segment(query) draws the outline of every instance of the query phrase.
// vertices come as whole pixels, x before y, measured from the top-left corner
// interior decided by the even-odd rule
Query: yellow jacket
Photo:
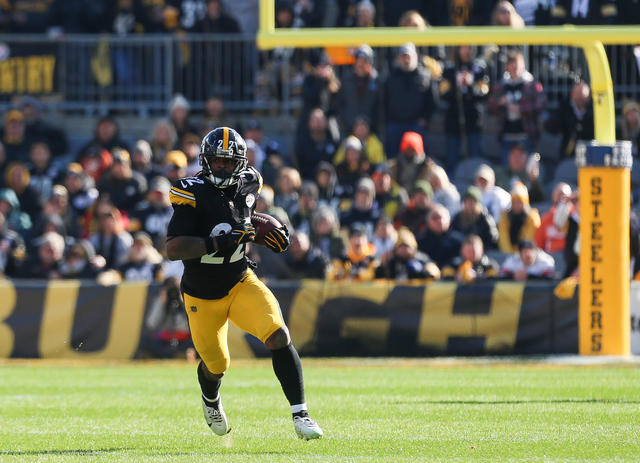
[[[504,211],[498,224],[499,237],[498,242],[498,246],[500,251],[511,254],[512,253],[518,252],[518,242],[512,243],[510,239],[510,235],[509,231],[510,227],[510,222],[509,211]],[[531,208],[528,213],[523,225],[518,236],[518,241],[527,240],[534,241],[535,232],[540,226],[540,217],[537,209]]]

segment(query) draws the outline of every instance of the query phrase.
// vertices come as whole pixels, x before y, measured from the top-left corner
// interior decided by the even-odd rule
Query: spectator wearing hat
[[[392,179],[389,167],[385,164],[379,164],[376,168],[371,177],[374,182],[376,193],[376,202],[386,217],[393,218],[406,206],[409,200],[406,190],[400,186]]]
[[[414,185],[417,180],[426,180],[430,166],[434,163],[425,154],[422,136],[416,132],[407,132],[402,135],[402,139],[400,143],[400,152],[398,156],[388,162],[392,177],[399,185],[408,190]]]
[[[182,178],[186,177],[188,162],[186,155],[181,150],[171,150],[166,155],[163,164],[165,171],[165,175],[172,185]]]
[[[153,127],[149,137],[150,143],[152,150],[154,164],[162,164],[165,160],[166,155],[170,151],[178,148],[179,139],[175,128],[169,119],[160,119]]]
[[[531,207],[529,203],[529,198],[527,189],[524,184],[520,183],[515,185],[511,192],[511,208],[503,212],[500,220],[498,224],[499,238],[498,244],[499,250],[505,253],[512,253],[518,251],[518,243],[524,240],[533,240],[537,229],[540,227],[540,218],[537,209]]]
[[[58,157],[68,153],[68,138],[65,131],[45,121],[41,114],[42,105],[36,98],[27,95],[21,98],[20,107],[24,117],[26,138],[32,140],[45,142],[50,148],[53,157]]]
[[[362,144],[359,139],[354,136],[348,136],[344,143],[344,160],[336,166],[336,170],[338,181],[342,188],[344,194],[351,196],[353,194],[354,188],[360,178],[369,176],[369,171],[371,166],[369,162],[363,155],[362,148]]]
[[[311,218],[318,206],[318,188],[313,181],[304,181],[302,184],[297,204],[297,206],[293,208],[291,216],[291,224],[295,230],[305,232],[308,236],[311,232]]]
[[[5,174],[5,186],[12,189],[16,194],[22,211],[26,213],[30,216],[32,223],[35,223],[41,214],[44,201],[35,187],[30,184],[30,174],[26,164],[19,162],[12,162],[7,167]]]
[[[39,220],[36,224],[36,229],[38,228],[38,224],[43,218],[54,216],[58,218],[62,228],[59,229],[60,233],[64,235],[67,241],[73,241],[82,236],[82,228],[78,215],[69,202],[69,194],[67,189],[63,185],[55,184],[52,189],[52,193],[49,199],[45,202],[41,216]]]
[[[524,184],[528,189],[531,202],[535,203],[544,201],[544,186],[540,178],[540,155],[537,153],[528,154],[525,146],[521,144],[516,144],[511,147],[508,157],[508,163],[507,167],[498,166],[495,170],[496,176],[496,183],[505,190],[509,191],[518,183]]]
[[[393,254],[390,259],[376,270],[376,277],[381,278],[392,279],[396,281],[404,281],[414,279],[440,279],[440,271],[436,264],[425,254],[419,251],[416,240],[412,232],[404,226],[398,230],[397,239],[393,248]]]
[[[164,175],[162,171],[157,165],[152,162],[153,156],[151,145],[145,139],[140,139],[135,143],[131,157],[131,166],[132,170],[144,176],[146,181],[148,182],[153,178],[157,176]]]
[[[473,47],[466,45],[454,48],[454,62],[445,67],[438,89],[441,99],[447,104],[445,112],[445,128],[447,148],[446,168],[449,173],[453,172],[461,154],[462,143],[466,140],[467,154],[471,157],[479,157],[483,156],[482,147],[482,137],[484,106],[489,93],[489,88],[490,81],[484,61],[474,58],[475,51]]]
[[[332,262],[332,266],[327,279],[335,281],[369,281],[374,279],[380,263],[376,257],[376,250],[372,243],[370,243],[367,233],[364,227],[357,225],[350,229],[346,256],[340,259],[336,259]]]
[[[143,231],[150,236],[156,249],[164,250],[167,227],[173,212],[169,197],[169,192],[172,184],[165,177],[159,176],[154,178],[149,182],[150,187],[146,196],[146,200],[138,204],[135,209],[131,212],[128,230],[129,232]]]
[[[64,259],[60,266],[60,271],[63,279],[96,279],[104,267],[105,261],[102,256],[97,256],[91,243],[86,240],[81,240],[68,247],[64,255]]]
[[[374,132],[379,132],[379,124],[381,108],[381,96],[382,88],[380,84],[378,74],[374,66],[374,51],[367,45],[362,45],[354,53],[354,63],[350,71],[345,76],[337,96],[338,118],[341,130],[344,134],[353,129],[357,118],[362,117],[369,121]]]
[[[325,205],[318,207],[312,216],[311,225],[311,233],[310,237],[312,245],[320,250],[324,255],[328,256],[331,260],[340,258],[344,256],[346,252],[345,240],[340,233],[340,224],[335,210]]]
[[[296,169],[289,167],[283,167],[280,171],[276,186],[275,205],[285,210],[290,217],[297,205],[302,182],[300,174]]]
[[[164,276],[162,263],[163,259],[159,252],[154,248],[151,237],[146,233],[142,231],[137,231],[133,237],[133,242],[126,259],[123,264],[117,268],[122,277],[123,281],[140,281],[150,283],[163,281]]]
[[[343,212],[340,217],[341,226],[349,231],[358,228],[364,231],[368,237],[372,237],[376,224],[379,219],[381,212],[375,203],[375,186],[372,180],[368,178],[362,178],[358,183],[354,194],[353,203],[350,209]]]
[[[462,208],[454,217],[452,221],[451,228],[457,231],[464,236],[475,235],[479,236],[482,241],[484,249],[496,249],[498,241],[498,232],[496,224],[493,218],[482,205],[482,195],[480,190],[475,186],[469,186],[465,192],[462,199]]]
[[[428,122],[435,108],[434,87],[432,75],[428,69],[420,64],[416,48],[413,43],[408,43],[399,48],[395,64],[384,85],[384,95],[386,124],[385,129],[386,134],[385,151],[389,157],[395,157],[403,134],[407,132],[416,132],[424,139]]]
[[[264,151],[260,147],[255,141],[251,139],[246,139],[246,154],[249,166],[254,167],[259,173],[262,169],[262,165],[265,157]]]
[[[337,139],[328,128],[328,122],[325,112],[319,108],[311,110],[308,116],[308,122],[305,128],[297,133],[295,144],[295,160],[303,179],[313,179],[318,165],[321,161],[326,161],[331,162],[337,148]]]
[[[129,145],[119,136],[119,128],[115,120],[109,116],[105,116],[97,121],[93,138],[88,142],[78,151],[77,160],[82,161],[85,156],[90,155],[104,151],[111,153],[114,148],[120,148],[129,151]]]
[[[427,220],[428,214],[433,204],[432,200],[433,196],[433,191],[431,185],[425,180],[418,180],[411,190],[410,198],[407,204],[395,217],[396,228],[403,226],[407,227],[415,235],[419,235],[426,231],[427,227]]]
[[[169,119],[175,130],[177,141],[182,140],[187,133],[191,133],[198,134],[198,131],[196,127],[190,123],[189,118],[190,104],[184,96],[180,94],[176,94],[170,102],[168,107]]]
[[[554,188],[552,194],[553,205],[550,210],[542,216],[540,227],[536,230],[534,241],[537,247],[548,253],[555,253],[562,252],[565,248],[567,232],[567,220],[574,211],[574,207],[572,199],[577,200],[577,197],[572,196],[572,189],[567,183],[559,182]]]
[[[496,185],[495,171],[487,164],[482,164],[477,168],[474,178],[474,184],[480,191],[482,195],[482,204],[486,210],[490,213],[496,223],[500,220],[503,212],[511,207],[511,198],[508,192]]]
[[[622,113],[623,117],[618,132],[623,140],[631,140],[633,149],[633,155],[638,157],[640,142],[640,105],[634,101],[628,101],[624,103]]]
[[[24,239],[28,238],[28,235],[33,223],[29,215],[20,209],[20,203],[18,197],[13,189],[9,188],[2,188],[0,191],[0,213],[4,215],[6,224],[9,229],[18,233]]]
[[[434,164],[430,169],[427,178],[434,192],[433,201],[443,205],[448,209],[451,216],[453,217],[460,209],[460,195],[456,187],[451,183],[445,170],[440,166]]]
[[[62,175],[62,181],[68,193],[68,201],[70,206],[75,212],[78,217],[82,217],[98,197],[98,191],[92,178],[85,174],[82,165],[74,162],[69,164],[66,170]]]
[[[12,278],[20,272],[20,268],[26,257],[26,248],[23,238],[15,231],[8,228],[4,214],[0,212],[0,276]]]
[[[102,200],[96,203],[94,214],[97,221],[96,231],[89,236],[89,240],[94,247],[97,254],[102,256],[106,259],[105,269],[116,269],[124,263],[128,255],[130,249],[133,243],[133,238],[125,229],[124,223],[120,211],[107,200]]]
[[[32,144],[29,153],[29,163],[27,164],[30,176],[30,184],[37,192],[43,202],[49,199],[54,180],[56,180],[60,174],[58,169],[51,164],[52,155],[47,143],[39,141]]]
[[[537,248],[533,242],[529,240],[523,240],[518,245],[514,254],[510,255],[503,264],[500,270],[500,276],[505,279],[509,279],[519,281],[534,279],[551,279],[555,278],[555,263],[553,257],[541,250]]]
[[[53,231],[48,231],[38,238],[38,243],[37,252],[30,257],[21,268],[19,277],[33,279],[43,279],[47,280],[60,279],[62,275],[60,268],[62,263],[63,255],[65,248],[65,241],[63,236]]]
[[[318,187],[319,195],[319,205],[324,205],[332,207],[334,210],[338,210],[339,204],[341,200],[344,196],[342,188],[338,183],[337,175],[335,167],[330,163],[326,161],[321,161],[318,165],[316,172],[315,182]]]
[[[467,236],[462,243],[460,250],[460,255],[456,256],[448,265],[443,268],[442,273],[443,279],[454,279],[460,283],[469,283],[498,277],[499,273],[499,266],[496,261],[488,257],[485,253],[482,239],[477,235],[472,234]]]
[[[119,209],[127,214],[131,213],[139,202],[143,200],[148,188],[146,178],[141,174],[132,170],[130,156],[126,150],[120,149],[114,149],[113,155],[114,162],[110,170],[103,176],[98,184],[98,190],[103,194],[107,194],[114,205]]]
[[[353,127],[351,135],[359,140],[362,146],[363,158],[367,160],[372,166],[380,165],[386,161],[386,157],[382,143],[376,135],[370,131],[369,123],[367,119],[363,117],[357,117]],[[344,161],[345,153],[345,143],[343,142],[337,150],[333,160],[334,165],[337,165]]]
[[[26,133],[26,126],[23,113],[17,109],[10,109],[5,115],[5,125],[0,131],[0,138],[4,146],[7,162],[13,162],[17,161],[28,162],[29,149],[31,144],[34,140]]]
[[[427,230],[417,237],[419,249],[428,255],[437,264],[439,268],[442,268],[458,255],[463,238],[463,236],[456,231],[451,229],[450,224],[450,216],[448,210],[442,205],[435,203],[430,210],[427,219]]]

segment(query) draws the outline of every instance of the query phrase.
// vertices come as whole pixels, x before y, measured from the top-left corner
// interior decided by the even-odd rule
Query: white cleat
[[[210,428],[216,435],[223,436],[230,432],[231,429],[228,423],[220,398],[218,400],[217,407],[208,406],[202,398],[202,403],[205,420]]]
[[[308,416],[300,417],[302,416],[294,416],[293,418],[294,426],[299,438],[307,440],[320,438],[323,436],[323,432],[316,422]]]

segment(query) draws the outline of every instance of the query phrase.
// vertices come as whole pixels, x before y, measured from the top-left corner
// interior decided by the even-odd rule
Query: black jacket
[[[386,122],[391,122],[415,124],[420,119],[429,120],[435,108],[434,86],[430,72],[424,67],[419,64],[415,71],[404,71],[397,67],[394,67],[385,83],[384,92]]]

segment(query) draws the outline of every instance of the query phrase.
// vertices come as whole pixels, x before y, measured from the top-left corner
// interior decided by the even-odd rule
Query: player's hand
[[[255,227],[250,223],[244,223],[235,226],[229,233],[223,235],[219,235],[215,237],[218,250],[225,250],[231,247],[235,247],[241,244],[249,242],[254,240],[256,235]]]
[[[276,228],[264,235],[264,240],[265,246],[272,250],[273,252],[280,253],[284,252],[288,248],[289,244],[289,233],[285,224],[280,228]]]

